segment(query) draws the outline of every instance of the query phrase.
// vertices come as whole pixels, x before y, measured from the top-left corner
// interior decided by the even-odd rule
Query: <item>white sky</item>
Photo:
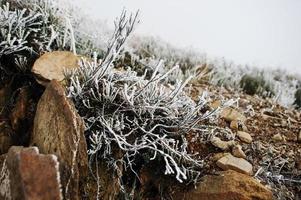
[[[108,25],[113,24],[114,19],[119,16],[123,8],[133,12],[140,8],[140,18],[141,22],[136,29],[136,33],[147,35],[158,36],[176,46],[183,47],[192,47],[200,50],[206,53],[210,56],[224,57],[229,60],[233,60],[236,64],[253,64],[260,67],[280,67],[284,69],[301,74],[301,0],[190,0],[73,0],[72,2],[79,6],[88,14],[107,21]]]

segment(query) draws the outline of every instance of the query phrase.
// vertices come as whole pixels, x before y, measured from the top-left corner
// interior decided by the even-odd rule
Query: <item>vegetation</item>
[[[295,93],[295,100],[294,104],[295,104],[297,108],[301,108],[301,89],[298,89]]]

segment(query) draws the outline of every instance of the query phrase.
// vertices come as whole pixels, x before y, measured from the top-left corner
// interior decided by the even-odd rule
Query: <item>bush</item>
[[[1,75],[8,78],[17,73],[25,73],[30,72],[31,67],[36,58],[47,51],[66,49],[69,50],[75,50],[75,43],[74,38],[72,35],[73,30],[71,25],[67,23],[63,10],[58,8],[54,0],[4,0],[0,2],[0,57]]]
[[[163,173],[174,177],[180,182],[190,182],[196,180],[199,173],[196,169],[202,167],[202,161],[194,158],[187,150],[186,134],[191,130],[198,130],[204,138],[216,131],[205,125],[198,125],[204,120],[215,119],[218,110],[207,110],[207,102],[206,95],[202,95],[197,103],[185,94],[184,88],[190,79],[177,83],[171,87],[167,87],[166,80],[168,76],[176,67],[164,74],[160,73],[160,67],[164,67],[163,62],[157,65],[149,79],[145,76],[138,76],[136,72],[131,70],[116,70],[114,65],[119,57],[120,50],[132,30],[135,23],[135,16],[126,21],[124,12],[115,30],[113,39],[110,43],[107,51],[100,65],[96,60],[92,62],[83,61],[78,71],[73,72],[67,77],[69,81],[68,96],[72,98],[79,113],[83,118],[87,127],[86,134],[88,142],[88,150],[91,160],[98,158],[105,162],[120,175],[124,174],[135,178],[141,168],[151,162],[159,163],[158,169],[164,169]],[[116,156],[116,150],[122,154]]]
[[[265,97],[271,97],[275,95],[274,91],[272,89],[271,85],[267,83],[263,77],[259,75],[255,76],[257,77],[250,75],[247,74],[242,77],[240,82],[240,86],[245,93],[250,95],[254,95],[256,94]]]
[[[295,93],[295,100],[294,104],[297,108],[301,108],[301,88],[299,88]]]

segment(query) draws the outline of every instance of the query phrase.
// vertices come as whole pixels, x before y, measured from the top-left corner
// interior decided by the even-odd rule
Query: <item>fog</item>
[[[247,64],[259,67],[269,67],[286,69],[291,72],[296,72],[301,73],[301,1],[297,0],[229,0],[225,1],[219,0],[124,0],[112,0],[108,1],[100,0],[76,0],[72,3],[81,7],[84,12],[92,16],[106,21],[108,25],[112,25],[115,18],[119,16],[121,12],[124,8],[133,12],[139,9],[141,22],[136,29],[135,33],[143,35],[158,36],[164,40],[176,46],[186,48],[193,48],[206,53],[211,57],[223,57],[238,64]]]

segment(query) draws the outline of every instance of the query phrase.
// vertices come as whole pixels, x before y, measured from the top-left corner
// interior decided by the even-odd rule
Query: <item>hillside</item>
[[[131,35],[139,19],[138,13],[128,14],[124,10],[115,23],[115,30],[95,26],[87,28],[87,24],[94,23],[87,18],[76,13],[72,6],[60,6],[56,0],[0,0],[0,131],[0,199],[185,199],[234,200],[301,199],[301,193],[301,107],[300,78],[278,71],[267,71],[235,65],[224,61],[207,61],[206,56],[193,51],[177,49],[163,41]]]

